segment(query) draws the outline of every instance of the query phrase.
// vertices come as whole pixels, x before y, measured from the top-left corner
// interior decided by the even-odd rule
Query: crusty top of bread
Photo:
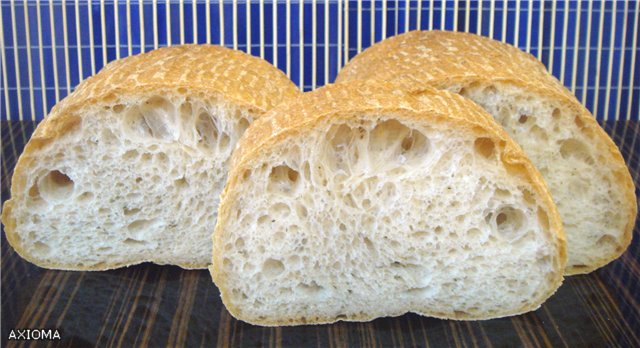
[[[277,106],[251,125],[239,142],[233,157],[228,181],[222,194],[216,227],[213,237],[213,258],[210,270],[214,281],[219,288],[224,302],[231,313],[240,313],[229,301],[225,301],[230,295],[222,270],[222,252],[226,222],[236,217],[232,213],[232,207],[239,191],[238,187],[246,170],[261,160],[261,154],[267,153],[288,137],[301,136],[326,120],[346,121],[357,120],[364,114],[391,113],[398,117],[414,120],[424,117],[428,122],[449,125],[453,128],[469,130],[474,134],[491,139],[499,150],[503,162],[511,174],[520,176],[526,180],[541,200],[540,204],[548,213],[549,237],[558,253],[554,261],[555,276],[550,285],[548,293],[540,297],[547,299],[561,283],[567,258],[564,231],[559,215],[542,177],[519,146],[508,135],[482,108],[456,94],[431,88],[423,89],[425,98],[420,101],[388,84],[371,81],[353,81],[347,83],[325,86],[313,92],[303,94],[294,101]],[[263,321],[260,325],[277,325],[282,323],[275,321]],[[371,320],[367,316],[348,320]],[[331,322],[333,318],[327,318],[319,322]],[[459,319],[473,319],[462,315]],[[523,308],[522,313],[534,308]]]
[[[606,264],[620,255],[630,244],[637,214],[637,203],[634,184],[623,157],[615,144],[599,125],[589,111],[576,99],[574,95],[546,70],[545,66],[533,56],[513,46],[471,33],[436,31],[413,31],[387,39],[374,45],[352,59],[341,71],[336,80],[337,84],[348,81],[374,79],[388,82],[401,89],[415,95],[420,95],[427,86],[444,89],[451,89],[456,86],[462,87],[476,83],[499,83],[512,85],[526,90],[528,94],[556,101],[576,115],[576,122],[583,133],[592,139],[598,139],[607,153],[606,164],[615,174],[624,190],[625,206],[621,208],[627,210],[630,217],[626,224],[619,253],[603,256],[597,264],[574,267],[568,265],[567,274],[588,273]]]

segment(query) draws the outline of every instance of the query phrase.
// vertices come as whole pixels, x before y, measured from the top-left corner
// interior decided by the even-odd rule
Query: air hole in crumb
[[[590,154],[588,147],[584,142],[574,139],[568,139],[561,142],[560,151],[562,157],[566,159],[569,158],[575,158],[581,160],[586,163],[591,164],[595,164],[594,160]]]
[[[125,207],[123,210],[123,214],[126,216],[130,216],[138,213],[142,209],[138,208],[131,208]]]
[[[467,236],[471,238],[477,238],[481,236],[482,236],[482,232],[480,229],[476,228],[472,228],[468,230],[467,231]]]
[[[525,124],[528,120],[529,116],[525,115],[520,115],[519,119],[518,120],[519,123],[521,124]]]
[[[522,211],[512,207],[508,206],[500,209],[495,217],[495,223],[499,234],[503,237],[510,240],[518,237],[525,222],[526,217]]]
[[[245,180],[249,179],[252,173],[251,170],[246,170],[244,171],[242,176],[244,180]]]
[[[50,247],[46,244],[42,242],[38,241],[37,240],[34,244],[34,250],[38,253],[45,254],[49,253],[50,249]]]
[[[184,188],[188,186],[187,180],[183,177],[174,181],[174,183],[176,187],[180,189]]]
[[[29,190],[28,194],[30,198],[34,198],[35,199],[40,198],[40,194],[37,182],[35,182],[31,187]]]
[[[137,240],[132,238],[126,238],[123,242],[124,244],[129,245],[141,245],[146,244],[146,242],[141,240]]]
[[[552,111],[552,117],[555,119],[559,119],[561,117],[561,113],[560,109],[556,108]]]
[[[603,235],[597,240],[596,244],[599,246],[603,246],[616,245],[616,238],[610,235]]]
[[[541,224],[544,229],[544,230],[548,230],[550,228],[550,224],[548,216],[544,209],[542,207],[538,207],[537,214]]]
[[[74,187],[74,181],[70,179],[67,175],[58,170],[53,170],[38,181],[38,190],[45,199],[57,200],[61,200],[69,197],[73,191]]]
[[[273,167],[271,172],[269,176],[269,190],[275,189],[286,192],[290,191],[293,187],[298,181],[299,177],[299,173],[297,171],[286,165],[282,165]]]
[[[239,134],[242,135],[246,130],[249,127],[250,123],[246,118],[241,118],[238,122],[238,126]]]
[[[474,143],[474,147],[477,153],[486,158],[490,158],[493,155],[495,147],[495,143],[491,139],[487,138],[477,138]]]
[[[283,263],[279,260],[278,260],[270,258],[264,262],[262,267],[262,271],[265,276],[269,278],[273,278],[279,275],[284,271],[284,267]]]
[[[114,108],[112,108],[115,113],[119,113],[123,111],[125,108],[126,107],[122,104],[117,104],[112,107]]]
[[[575,123],[577,127],[581,128],[584,127],[584,123],[579,115],[576,115],[574,119],[574,123]]]
[[[309,284],[302,283],[296,286],[296,290],[306,295],[311,296],[317,295],[323,291],[324,289],[325,288],[319,285],[314,281],[313,281]]]
[[[195,125],[195,129],[199,139],[198,141],[201,146],[207,149],[212,149],[216,146],[219,133],[216,123],[211,115],[205,112],[201,112],[197,117]]]
[[[127,227],[128,231],[130,232],[137,233],[142,232],[146,230],[154,224],[157,221],[153,220],[139,219],[141,220],[136,220],[130,223]]]

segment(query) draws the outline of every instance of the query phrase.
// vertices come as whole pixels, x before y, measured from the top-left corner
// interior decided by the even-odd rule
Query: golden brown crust
[[[605,265],[619,257],[627,248],[631,241],[637,213],[637,204],[633,180],[617,146],[598,124],[588,110],[578,102],[573,94],[548,72],[542,63],[532,56],[510,45],[474,34],[439,31],[413,31],[383,41],[369,48],[350,61],[340,73],[336,81],[341,82],[373,79],[385,81],[410,93],[419,94],[428,86],[442,89],[454,87],[463,87],[477,83],[500,83],[518,87],[539,98],[549,100],[574,111],[581,125],[581,131],[588,135],[601,150],[606,153],[607,164],[624,188],[626,204],[623,208],[629,212],[630,218],[623,233],[623,240],[616,253],[602,256],[598,261],[585,267],[574,267],[567,264],[566,275],[588,273]]]
[[[168,93],[195,96],[203,100],[215,100],[222,99],[240,108],[252,111],[257,117],[281,102],[294,98],[299,94],[298,89],[283,73],[267,62],[244,53],[219,46],[207,45],[184,45],[163,48],[109,63],[97,74],[83,81],[74,92],[54,106],[45,120],[40,123],[25,148],[16,165],[12,179],[12,198],[24,191],[26,185],[24,173],[30,169],[30,164],[37,159],[39,150],[69,133],[81,124],[83,118],[93,110],[139,96]],[[104,270],[122,267],[147,261],[143,260],[129,264],[106,264],[84,266],[44,263],[22,247],[16,232],[16,223],[11,214],[13,200],[8,200],[4,206],[2,217],[8,241],[23,258],[39,266],[47,268],[73,270]],[[177,263],[182,268],[206,268],[207,264],[191,264]]]
[[[234,204],[243,172],[259,160],[262,153],[266,153],[283,139],[294,136],[301,136],[326,120],[356,120],[368,114],[391,114],[409,121],[425,120],[431,124],[440,123],[492,139],[502,154],[502,159],[506,166],[525,178],[531,185],[549,216],[549,237],[558,253],[554,263],[555,273],[550,281],[548,292],[540,295],[535,304],[509,313],[502,313],[498,316],[513,315],[533,310],[554,292],[561,283],[566,262],[566,243],[562,224],[555,205],[541,176],[521,149],[492,118],[480,107],[460,96],[449,92],[426,88],[422,92],[423,99],[419,101],[408,94],[395,89],[392,85],[371,81],[354,81],[349,83],[325,86],[313,92],[306,93],[293,102],[279,105],[249,127],[233,156],[229,178],[221,197],[217,224],[212,238],[213,244],[212,264],[209,269],[216,284],[220,290],[222,299],[230,313],[237,318],[265,326],[307,324],[312,323],[296,318],[270,318],[260,321],[242,317],[240,311],[228,299],[228,290],[222,270],[224,230],[225,223],[232,218],[231,211]],[[489,317],[479,315],[463,317],[451,314],[426,312],[419,314],[452,319],[484,319]],[[320,318],[311,322],[316,324],[336,322],[336,318]],[[349,321],[366,321],[375,317],[358,316],[343,319]],[[390,316],[403,314],[393,312]]]

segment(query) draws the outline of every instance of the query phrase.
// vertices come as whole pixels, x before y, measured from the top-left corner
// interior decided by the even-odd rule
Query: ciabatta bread
[[[340,73],[337,82],[364,79],[378,79],[386,81],[419,97],[423,88],[430,86],[458,93],[472,100],[488,111],[521,146],[545,178],[563,219],[568,242],[568,255],[567,274],[587,273],[607,264],[622,254],[630,243],[637,212],[637,206],[633,181],[618,148],[596,122],[593,117],[559,81],[552,76],[538,60],[510,45],[472,34],[436,31],[422,32],[416,31],[388,39],[371,47],[353,59]]]
[[[240,320],[262,325],[326,324],[340,320],[360,321],[412,312],[435,317],[457,319],[483,319],[517,314],[535,309],[560,286],[566,259],[561,221],[543,180],[522,151],[482,109],[461,97],[445,91],[424,90],[422,102],[377,84],[356,82],[319,88],[290,103],[282,104],[250,126],[234,154],[229,179],[222,195],[219,216],[213,238],[213,260],[210,271],[229,312]]]
[[[219,194],[225,183],[229,159],[235,144],[249,124],[275,105],[296,96],[297,90],[284,74],[266,62],[237,51],[215,46],[186,45],[160,49],[111,63],[95,76],[86,80],[70,95],[53,108],[49,116],[39,125],[18,161],[12,180],[11,199],[5,203],[2,217],[8,241],[22,257],[42,267],[73,270],[102,270],[149,261],[160,264],[174,264],[186,268],[204,268],[211,260],[210,234],[215,224]]]

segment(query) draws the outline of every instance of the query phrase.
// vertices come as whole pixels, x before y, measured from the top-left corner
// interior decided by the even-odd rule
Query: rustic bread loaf
[[[250,123],[276,104],[297,96],[297,90],[285,75],[266,62],[237,51],[215,46],[186,45],[160,49],[110,63],[97,75],[86,80],[70,95],[54,107],[48,117],[40,123],[17,163],[13,177],[11,199],[5,203],[2,217],[8,241],[22,257],[42,267],[75,270],[102,270],[149,261],[161,264],[173,264],[188,268],[204,268],[211,260],[210,236],[215,224],[219,194],[225,183],[229,159],[237,141]]]
[[[637,211],[635,191],[632,179],[619,150],[590,114],[560,82],[547,72],[544,66],[533,57],[512,46],[472,34],[437,31],[422,32],[416,31],[388,39],[371,47],[353,59],[340,73],[337,82],[364,79],[378,79],[386,81],[419,97],[424,87],[430,86],[458,93],[472,100],[487,110],[522,147],[546,180],[563,220],[568,242],[568,255],[567,274],[587,273],[607,264],[622,254],[630,244]]]
[[[426,88],[422,93],[423,102],[378,84],[354,82],[320,88],[289,103],[281,104],[249,127],[233,156],[229,179],[222,195],[219,216],[213,238],[213,261],[210,270],[228,310],[238,319],[261,325],[284,325],[329,323],[340,320],[361,321],[413,312],[436,317],[458,319],[483,319],[517,314],[537,308],[560,286],[566,261],[564,236],[559,216],[543,180],[517,144],[481,108],[455,94]]]

